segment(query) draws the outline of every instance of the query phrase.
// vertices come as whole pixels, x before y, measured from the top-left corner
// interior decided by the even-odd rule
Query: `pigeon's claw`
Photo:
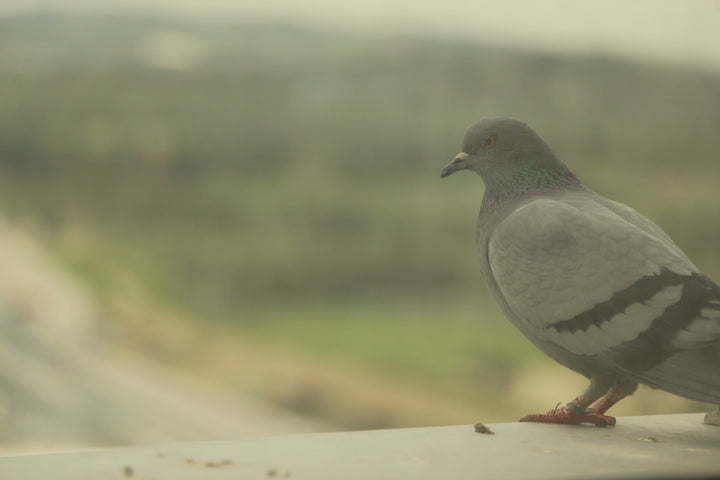
[[[541,414],[533,414],[527,415],[519,420],[521,422],[533,422],[563,424],[572,424],[589,423],[600,427],[611,426],[615,425],[616,421],[614,417],[597,413],[592,409],[583,409],[571,404],[569,404],[559,409],[553,409]]]

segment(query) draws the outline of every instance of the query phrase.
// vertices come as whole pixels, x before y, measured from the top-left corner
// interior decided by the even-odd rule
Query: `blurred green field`
[[[485,115],[512,115],[530,122],[591,188],[630,204],[660,223],[711,277],[720,278],[718,203],[720,131],[720,76],[714,73],[633,63],[607,58],[559,57],[470,44],[408,37],[368,39],[275,26],[185,23],[147,18],[70,18],[39,16],[0,20],[0,91],[4,92],[0,120],[0,200],[6,215],[29,228],[94,285],[102,299],[135,287],[156,301],[258,341],[326,359],[328,363],[415,383],[430,391],[499,409],[518,375],[546,361],[502,317],[487,294],[475,263],[475,217],[483,194],[481,179],[467,173],[440,182],[439,169],[456,154],[466,125]]]

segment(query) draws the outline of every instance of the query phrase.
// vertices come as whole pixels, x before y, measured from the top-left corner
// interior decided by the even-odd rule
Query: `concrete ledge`
[[[160,480],[207,479],[388,479],[509,479],[658,478],[720,477],[720,427],[702,424],[703,413],[619,418],[616,427],[569,426],[522,423],[487,424],[494,434],[476,433],[472,425],[374,431],[307,434],[267,437],[248,437],[236,441],[179,443],[71,452],[0,457],[0,479],[5,480],[50,479],[62,480],[107,479],[151,479]]]

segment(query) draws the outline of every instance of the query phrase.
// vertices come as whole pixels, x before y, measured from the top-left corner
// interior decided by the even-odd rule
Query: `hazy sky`
[[[720,71],[720,0],[607,0],[601,1],[557,0],[538,1],[524,0],[485,1],[441,0],[365,0],[353,2],[340,2],[331,0],[33,0],[1,0],[0,13],[16,13],[49,8],[61,12],[138,11],[195,17],[210,17],[281,21],[364,34],[383,34],[395,32],[423,32],[433,35],[517,44],[527,47],[568,51],[596,50],[665,61],[683,61]]]

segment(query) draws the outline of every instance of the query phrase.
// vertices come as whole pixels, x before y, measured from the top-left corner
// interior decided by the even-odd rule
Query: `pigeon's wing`
[[[573,354],[601,359],[603,363],[632,374],[643,381],[673,391],[667,384],[680,384],[694,360],[671,371],[657,370],[682,353],[697,360],[698,366],[715,354],[720,361],[720,288],[704,277],[676,245],[651,221],[630,209],[622,215],[588,195],[563,198],[539,198],[520,207],[498,224],[489,239],[488,260],[493,277],[504,300],[524,330],[540,340],[553,343]],[[710,387],[720,400],[720,367],[715,365]],[[678,386],[675,392],[688,396],[687,387]]]

